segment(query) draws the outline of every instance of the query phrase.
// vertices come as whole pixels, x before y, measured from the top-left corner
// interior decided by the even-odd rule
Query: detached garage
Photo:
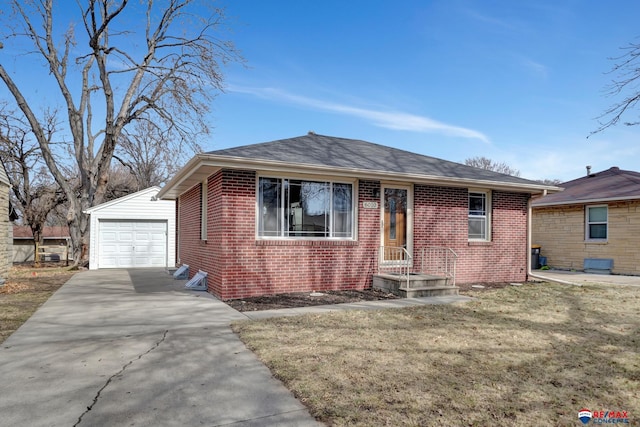
[[[120,268],[170,267],[175,266],[175,202],[155,199],[161,187],[152,187],[91,208],[86,211],[90,216],[90,244],[89,269]]]

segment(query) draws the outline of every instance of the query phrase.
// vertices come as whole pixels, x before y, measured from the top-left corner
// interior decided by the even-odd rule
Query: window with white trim
[[[491,203],[490,192],[469,191],[468,198],[468,240],[479,240],[486,241],[490,240],[490,205]]]
[[[604,206],[586,206],[586,240],[606,240],[608,235],[608,208],[605,204]]]
[[[325,238],[354,238],[354,197],[353,184],[327,181],[311,181],[295,179],[260,177],[258,187],[258,237]]]

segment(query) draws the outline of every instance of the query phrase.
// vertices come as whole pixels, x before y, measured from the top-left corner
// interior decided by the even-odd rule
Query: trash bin
[[[540,268],[539,267],[539,262],[541,246],[539,245],[532,245],[531,250],[531,268],[532,270]]]

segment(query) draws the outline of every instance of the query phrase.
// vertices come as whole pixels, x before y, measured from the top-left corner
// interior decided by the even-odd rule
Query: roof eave
[[[226,156],[220,156],[202,153],[197,155],[188,162],[183,169],[162,188],[157,197],[161,199],[175,199],[180,195],[218,170],[223,168],[256,170],[262,172],[283,172],[297,174],[321,174],[335,176],[401,181],[407,181],[415,183],[458,187],[462,186],[487,188],[491,189],[538,194],[561,191],[562,188],[540,184],[526,184],[474,179],[403,173],[388,171],[377,171],[354,168],[337,168],[333,166],[327,166],[311,164],[292,164],[287,162]]]
[[[591,204],[613,202],[620,202],[625,201],[640,200],[640,195],[637,196],[625,197],[597,198],[587,199],[579,199],[567,201],[555,202],[540,203],[536,203],[532,206],[533,208],[542,207],[565,206],[569,205],[584,204]]]

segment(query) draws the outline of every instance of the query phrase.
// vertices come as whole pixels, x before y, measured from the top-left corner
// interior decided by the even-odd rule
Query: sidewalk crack
[[[160,346],[164,342],[169,331],[165,330],[161,338],[156,342],[146,351],[140,354],[136,357],[132,359],[124,365],[122,367],[120,370],[108,378],[104,385],[99,389],[94,397],[92,402],[80,416],[76,422],[73,427],[79,426],[82,421],[83,417],[89,412],[90,412],[97,403],[101,396],[101,394],[107,387],[111,383],[114,378],[121,374],[130,366],[136,361],[141,359],[146,355],[150,353]]]

